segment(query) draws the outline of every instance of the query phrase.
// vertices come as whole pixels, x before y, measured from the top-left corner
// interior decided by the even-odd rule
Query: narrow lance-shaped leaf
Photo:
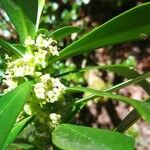
[[[60,110],[60,112],[58,110],[58,113],[62,112],[61,113],[65,111],[67,109],[74,108],[72,107],[77,106],[76,109],[73,109],[73,112],[69,114],[65,115],[65,119],[63,119],[68,121],[68,115],[71,120],[74,116],[82,107],[78,107],[81,105],[84,105],[82,104],[87,102],[87,101],[97,97],[99,97],[93,94],[90,95],[86,97],[83,97],[83,98],[76,101],[74,101],[67,105],[67,106]],[[138,83],[139,82],[150,76],[150,72],[148,73],[146,73],[137,77],[133,79],[131,79],[122,83],[115,85],[109,88],[104,90],[103,92],[113,92],[120,89],[132,84]],[[132,112],[134,113],[134,117],[132,114],[132,117],[131,115],[129,119],[130,121],[134,119],[135,117],[135,120],[140,117],[138,113],[136,112],[138,111]],[[126,124],[128,123],[126,121],[123,126],[121,124],[121,129],[124,128],[126,127],[124,126]]]
[[[19,56],[23,56],[23,54],[20,50],[20,49],[17,48],[19,47],[16,47],[12,44],[4,40],[0,39],[0,46],[4,49],[8,51],[10,51],[15,54]]]
[[[79,27],[68,26],[60,28],[53,32],[48,35],[50,37],[54,38],[56,40],[60,40],[69,35],[73,33],[75,33],[81,31],[81,29]]]
[[[38,10],[37,15],[36,28],[36,32],[37,32],[39,27],[40,19],[44,5],[45,5],[45,0],[38,0]]]
[[[62,149],[69,150],[82,150],[80,149],[87,150],[92,150],[90,149],[97,150],[122,150],[120,149],[133,150],[134,148],[134,143],[133,139],[122,134],[117,133],[117,132],[100,129],[96,129],[87,127],[73,125],[67,124],[63,124],[57,126],[52,134],[52,140],[54,144],[58,147]]]
[[[71,73],[79,73],[94,69],[99,69],[104,70],[111,71],[124,77],[130,79],[136,78],[136,77],[140,76],[140,74],[134,70],[129,68],[128,66],[120,64],[114,64],[116,65],[111,65],[95,66],[89,66],[82,69],[79,69],[71,71],[58,74],[54,74],[53,76],[57,77],[61,77],[67,75]],[[146,80],[142,80],[144,81],[138,83],[139,85],[143,87],[148,94],[150,94],[150,85]]]
[[[28,82],[26,82],[22,84],[18,87],[10,92],[2,96],[0,96],[0,149],[3,149],[4,143],[5,143],[8,136],[15,123],[16,120],[19,114],[22,109],[23,105],[24,105],[26,100],[29,95],[29,91],[30,93],[32,83],[27,81]]]
[[[38,0],[1,0],[1,6],[6,12],[14,26],[16,30],[19,35],[20,39],[20,40],[23,44],[24,42],[28,35],[29,36],[34,37],[36,29],[37,16],[38,6]]]
[[[25,54],[26,50],[27,51],[26,47],[21,44],[11,44],[23,54],[21,55]]]
[[[14,139],[15,141],[15,139],[17,136],[25,127],[32,118],[33,117],[30,117],[26,118],[17,123],[10,132],[7,139],[5,143],[5,147],[6,146],[12,142]]]
[[[16,150],[33,150],[34,148],[34,146],[29,144],[23,143],[17,142],[19,143],[12,143],[10,147],[11,149],[11,146],[13,150],[15,149]]]
[[[78,87],[70,87],[66,89],[67,91],[72,92],[70,91],[75,92],[87,92],[96,96],[104,97],[114,99],[112,100],[116,100],[124,102],[130,105],[131,105],[136,108],[136,109],[144,119],[150,123],[150,101],[145,101],[143,102],[129,98],[115,94],[114,94],[107,92],[100,91],[91,89],[90,88]],[[81,101],[77,101],[76,103],[81,103]]]
[[[101,69],[100,67],[100,69],[112,71],[120,75],[126,77],[124,78],[132,79],[137,77],[141,75],[140,74],[134,70],[129,68],[129,67],[121,65],[105,65],[104,67],[103,65]],[[150,93],[150,86],[149,82],[145,81],[147,80],[142,80],[144,81],[137,83],[144,88],[142,89],[146,89],[145,90],[149,95]]]
[[[129,67],[119,64],[121,65],[112,65],[96,66],[91,66],[81,69],[78,70],[74,70],[70,72],[65,72],[60,74],[54,75],[57,76],[61,76],[68,75],[70,73],[78,73],[93,69],[99,69],[112,71],[129,79],[133,79],[131,80],[126,82],[119,85],[114,86],[111,88],[110,89],[111,90],[115,89],[119,87],[119,89],[126,86],[131,84],[132,83],[137,83],[145,89],[145,90],[149,95],[150,93],[150,84],[145,80],[143,80],[145,78],[149,76],[149,73],[148,73],[141,75],[137,72],[134,70],[129,68]],[[128,115],[120,124],[117,128],[116,130],[120,132],[124,132],[127,129],[132,125],[134,124],[136,120],[140,119],[140,116],[136,110],[134,108]],[[142,79],[143,81],[139,82],[134,82],[136,81],[140,81]],[[107,90],[109,91],[109,89]]]
[[[58,57],[54,57],[50,59],[50,63],[69,57],[85,53],[90,51],[96,48],[103,47],[109,45],[111,45],[121,43],[132,41],[145,39],[145,36],[149,36],[150,34],[150,12],[149,14],[150,6],[150,2],[143,4],[127,11],[105,23],[99,27],[92,31],[87,34],[81,38],[65,48],[60,52],[60,56]]]

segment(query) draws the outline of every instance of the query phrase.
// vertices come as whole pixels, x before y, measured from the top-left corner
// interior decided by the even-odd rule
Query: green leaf
[[[50,37],[54,38],[56,40],[60,40],[69,35],[73,33],[75,33],[81,31],[81,29],[77,27],[69,26],[64,27],[60,28],[53,32],[48,35]]]
[[[37,15],[38,9],[38,0],[1,0],[1,6],[6,12],[14,26],[16,30],[19,35],[21,43],[25,43],[24,42],[28,35],[29,36],[34,37],[36,30]]]
[[[148,101],[143,102],[133,99],[129,98],[119,95],[108,92],[95,90],[89,88],[81,87],[70,87],[66,89],[66,91],[73,92],[87,92],[96,96],[109,98],[114,100],[121,101],[128,104],[133,106],[138,111],[142,117],[150,123],[150,102]],[[80,101],[76,101],[76,104],[83,102],[84,101],[78,100]]]
[[[64,118],[63,121],[67,122],[65,121],[68,120],[66,121],[71,120],[67,118],[71,118],[72,119],[75,115],[82,107],[78,107],[81,105],[81,106],[87,102],[87,101],[95,98],[98,96],[96,96],[93,94],[86,97],[82,97],[84,98],[77,100],[79,101],[74,101],[70,103],[65,107],[64,107],[59,111],[57,112],[59,113],[66,112],[69,110],[67,109],[74,108],[76,108],[72,110],[74,111],[69,113],[69,114],[67,113]],[[145,79],[150,76],[150,72],[137,77],[138,78],[131,79],[127,81],[121,83],[113,86],[103,91],[104,92],[113,92],[120,89],[125,87],[129,85],[137,83]],[[135,110],[134,114],[134,118],[132,114],[129,118],[131,122],[133,118],[134,119],[135,116],[135,120],[140,117],[138,113]],[[125,124],[128,122],[124,121],[125,122],[122,126],[121,124],[121,129],[124,128],[125,130]]]
[[[148,73],[145,73],[136,77],[137,78],[130,79],[127,81],[121,83],[113,86],[108,89],[104,90],[105,91],[109,91],[107,92],[117,90],[130,85],[133,84],[139,84],[145,81],[145,84],[146,82],[149,86],[149,84],[145,79],[149,77],[150,77],[150,72],[146,72]],[[147,88],[146,90],[148,90]]]
[[[22,44],[11,44],[23,54],[21,55],[25,54],[26,50],[26,46],[25,48]]]
[[[45,5],[45,0],[38,0],[38,10],[37,15],[36,28],[36,32],[37,32],[39,27],[40,19],[44,5]]]
[[[104,70],[111,71],[125,77],[125,78],[132,79],[140,76],[140,74],[134,70],[129,68],[128,66],[120,64],[114,64],[116,65],[111,65],[95,66],[89,66],[82,69],[79,69],[71,71],[58,74],[55,74],[52,76],[57,77],[61,77],[67,75],[71,73],[79,73],[94,69],[99,69]],[[144,81],[138,83],[139,85],[143,87],[148,94],[150,94],[150,86],[149,82],[146,81],[146,80],[142,80]]]
[[[140,74],[134,70],[129,68],[129,67],[121,65],[104,65],[106,66],[101,66],[103,67],[99,69],[108,70],[114,72],[120,75],[126,77],[124,78],[132,79],[137,77],[141,75]],[[144,88],[142,89],[146,89],[145,90],[149,95],[150,93],[150,86],[149,82],[145,81],[147,80],[142,80],[144,81],[137,83],[142,87]]]
[[[133,139],[122,134],[117,133],[117,132],[100,129],[96,129],[87,127],[73,125],[67,124],[63,124],[57,126],[52,134],[52,140],[54,144],[58,147],[62,149],[69,150],[92,150],[90,149],[97,150],[119,150],[123,149],[128,150],[133,150],[134,148],[134,143]]]
[[[54,62],[58,60],[62,60],[62,59],[81,54],[85,53],[97,48],[115,44],[128,42],[132,41],[145,39],[145,36],[149,36],[150,34],[150,12],[149,14],[150,6],[150,2],[148,2],[131,9],[114,18],[95,29],[78,40],[65,48],[60,52],[60,56],[58,57],[54,57],[50,59],[50,63]]]
[[[7,139],[5,143],[5,147],[6,146],[12,142],[14,139],[15,141],[15,139],[20,132],[26,127],[28,123],[32,118],[33,117],[29,117],[27,118],[26,118],[21,121],[17,123],[16,124],[10,132]]]
[[[29,144],[23,143],[11,143],[13,144],[9,145],[10,149],[15,150],[34,150],[34,146]]]
[[[18,49],[19,48],[10,43],[4,40],[0,39],[0,46],[4,49],[8,51],[10,51],[19,56],[23,56],[23,53]]]
[[[6,141],[9,134],[14,125],[17,118],[27,98],[28,97],[31,90],[31,87],[32,83],[27,81],[19,86],[15,89],[2,96],[0,96],[0,149],[1,149],[5,148],[3,147],[5,142]]]
[[[49,35],[49,31],[48,30],[44,28],[42,28],[38,29],[38,31],[36,32],[36,36],[38,36],[40,34],[45,34],[47,37]]]

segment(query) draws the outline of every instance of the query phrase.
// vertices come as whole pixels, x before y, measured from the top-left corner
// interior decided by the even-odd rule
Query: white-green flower
[[[26,47],[27,46],[30,46],[35,44],[34,40],[30,37],[32,36],[28,36],[24,43]]]
[[[54,56],[58,56],[59,54],[56,44],[57,42],[51,38],[46,38],[43,34],[39,34],[35,41],[30,37],[27,38],[25,42],[25,46],[31,46],[32,52],[26,52],[22,58],[18,58],[14,60],[8,56],[6,56],[7,64],[7,68],[5,74],[5,78],[3,82],[8,85],[8,89],[14,89],[19,84],[18,79],[22,77],[22,78],[26,78],[29,76],[33,78],[31,79],[35,79],[34,91],[36,98],[43,101],[40,102],[46,102],[53,103],[62,99],[64,93],[65,87],[60,81],[58,78],[53,78],[48,74],[43,74],[42,69],[47,67],[49,57]]]
[[[47,74],[40,76],[39,81],[40,82],[37,82],[34,86],[34,90],[35,94],[38,98],[46,101],[47,102],[54,103],[55,101],[59,101],[63,95],[65,88],[65,87],[60,81],[58,78],[54,78],[50,77],[50,75],[48,74]]]
[[[52,123],[52,127],[56,127],[59,123],[61,119],[61,115],[60,114],[52,113],[50,115],[50,119]]]

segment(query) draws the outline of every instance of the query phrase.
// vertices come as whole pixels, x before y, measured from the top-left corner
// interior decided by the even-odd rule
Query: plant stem
[[[140,115],[138,113],[134,108],[123,120],[120,124],[115,130],[119,132],[124,132],[129,128],[136,122],[140,119]],[[129,80],[122,83],[116,85],[108,89],[104,90],[104,92],[112,92],[127,86],[133,84],[137,83],[141,81],[150,76],[150,72],[149,72],[147,73],[146,73],[136,78],[132,79]],[[71,105],[72,107],[74,103],[76,105],[80,103],[86,102],[90,99],[97,97],[99,96],[96,96],[93,94],[89,96],[76,101],[77,102],[72,103]],[[68,89],[69,91],[69,88]]]
[[[104,90],[106,92],[112,92],[119,89],[123,88],[132,84],[135,84],[143,80],[148,77],[150,77],[150,72],[148,72],[144,74],[133,79],[131,79],[116,85],[108,89]],[[149,93],[147,94],[150,94],[150,90]]]

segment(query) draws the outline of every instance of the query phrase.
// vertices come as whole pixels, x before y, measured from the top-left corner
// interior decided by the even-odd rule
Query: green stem
[[[144,74],[133,79],[131,79],[122,83],[116,85],[108,89],[104,90],[106,92],[112,92],[119,89],[123,88],[132,84],[135,84],[147,78],[148,77],[150,77],[150,72],[146,72],[148,73],[144,73]],[[150,92],[148,93],[149,95],[150,93]]]
[[[103,91],[104,92],[113,92],[120,89],[130,85],[133,84],[137,83],[141,81],[150,76],[150,72],[146,73],[136,78],[132,79],[129,80],[122,83],[116,85],[110,88]],[[76,101],[75,104],[77,103],[84,102],[88,102],[85,100],[88,100],[88,98],[86,99],[87,98],[83,98],[81,99]],[[95,97],[100,97],[98,96],[97,96],[93,94],[89,96],[88,95],[89,99],[91,99]],[[68,90],[70,89],[69,87]]]
[[[124,132],[125,131],[130,127],[139,119],[140,119],[140,116],[136,110],[134,108],[134,110],[129,113],[129,114],[121,123],[116,129],[116,131],[120,132]],[[108,89],[104,90],[104,92],[112,92],[127,86],[133,84],[137,83],[141,81],[150,76],[150,72],[149,72],[147,73],[146,73],[136,78],[132,79],[129,80],[122,83],[116,85]],[[70,107],[74,105],[76,105],[80,103],[86,102],[90,99],[97,97],[98,97],[100,96],[96,96],[93,94],[89,96],[76,101],[77,102],[74,102],[68,105],[70,106]],[[68,89],[69,91],[69,88]]]

